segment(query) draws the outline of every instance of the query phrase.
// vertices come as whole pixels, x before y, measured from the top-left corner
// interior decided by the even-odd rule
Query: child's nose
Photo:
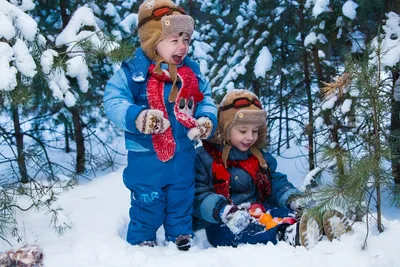
[[[186,45],[184,41],[180,41],[179,44],[178,49],[182,50],[186,50]]]
[[[253,132],[249,132],[247,133],[246,134],[246,139],[249,140],[253,140],[254,138],[253,134],[251,133]]]

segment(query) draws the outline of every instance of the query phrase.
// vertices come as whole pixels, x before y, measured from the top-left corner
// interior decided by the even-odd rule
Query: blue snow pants
[[[250,223],[248,227],[237,235],[233,234],[229,228],[224,224],[213,224],[206,228],[206,232],[208,240],[211,245],[215,247],[220,246],[229,246],[236,247],[241,244],[256,244],[258,243],[267,244],[269,241],[276,245],[277,241],[277,232],[280,226],[279,225],[275,227],[268,230],[265,229],[265,226],[257,223]],[[294,212],[286,208],[276,208],[274,209],[270,209],[270,214],[274,217],[291,217]]]
[[[128,152],[128,164],[123,173],[124,185],[131,190],[131,207],[129,212],[130,218],[127,234],[127,241],[133,245],[139,244],[144,241],[156,241],[156,232],[161,225],[164,225],[166,241],[174,241],[179,236],[188,234],[193,236],[192,225],[192,214],[194,195],[194,185],[195,181],[194,166],[196,153],[194,148],[191,147],[183,151],[176,153],[172,159],[166,162],[161,162],[157,157],[155,152]]]

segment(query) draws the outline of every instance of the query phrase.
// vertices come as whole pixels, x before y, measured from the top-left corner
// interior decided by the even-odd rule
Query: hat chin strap
[[[258,148],[253,145],[253,146],[250,147],[250,150],[253,155],[258,159],[259,163],[262,168],[266,169],[268,166],[261,152]]]
[[[169,75],[172,81],[173,81],[171,91],[168,98],[168,101],[171,103],[175,102],[178,94],[178,88],[176,84],[178,76],[177,75],[177,66],[173,64],[168,64],[168,67]],[[160,75],[162,74],[161,65],[163,63],[165,63],[165,61],[162,57],[157,54],[156,54],[155,58],[156,64],[154,71],[156,74]]]
[[[222,161],[226,169],[227,167],[228,169],[227,164],[227,160],[229,155],[230,149],[231,151],[232,145],[230,143],[226,142],[224,145],[222,152],[221,159],[222,157]]]

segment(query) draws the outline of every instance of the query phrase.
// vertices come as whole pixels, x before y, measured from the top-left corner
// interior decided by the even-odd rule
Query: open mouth
[[[183,55],[173,55],[172,58],[175,64],[180,64],[182,61],[184,57]]]

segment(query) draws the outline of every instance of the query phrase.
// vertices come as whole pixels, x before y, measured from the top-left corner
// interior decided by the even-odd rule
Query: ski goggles
[[[138,25],[138,29],[146,23],[152,20],[159,20],[163,17],[171,14],[176,11],[184,15],[186,15],[186,12],[180,7],[179,6],[175,7],[170,7],[164,6],[156,9],[152,12],[151,16],[144,18],[140,21]]]
[[[236,98],[231,104],[225,106],[221,106],[219,109],[220,111],[224,111],[229,109],[231,108],[235,108],[237,109],[252,106],[250,105],[254,105],[259,108],[262,109],[262,106],[259,100],[255,98],[251,100],[246,97]]]

